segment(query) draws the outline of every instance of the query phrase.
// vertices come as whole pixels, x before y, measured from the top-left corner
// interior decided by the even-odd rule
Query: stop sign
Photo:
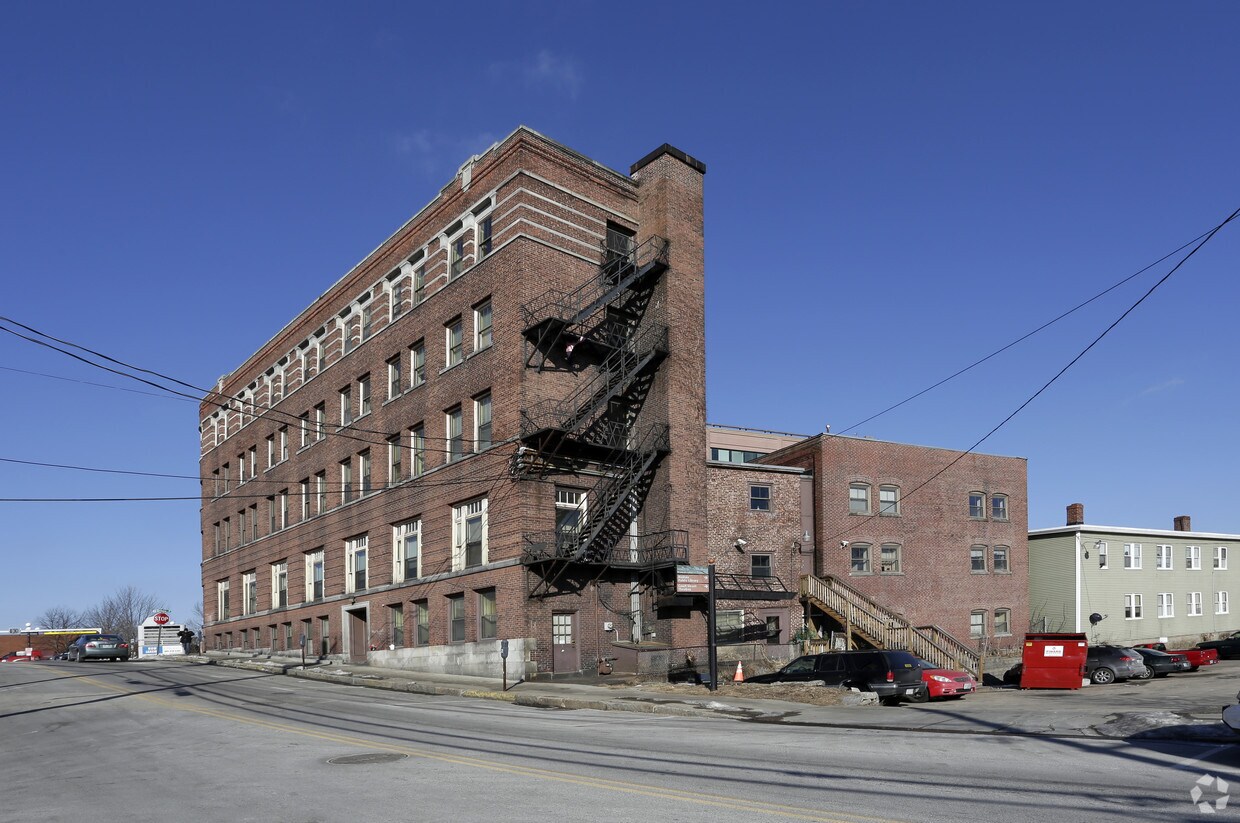
[[[153,621],[158,625],[162,626],[170,622],[170,618],[168,614],[164,612],[158,612],[152,616]]]

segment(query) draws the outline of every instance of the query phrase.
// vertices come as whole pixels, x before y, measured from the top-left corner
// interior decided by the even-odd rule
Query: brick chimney
[[[1081,503],[1075,503],[1067,505],[1067,521],[1066,525],[1083,525],[1085,521],[1084,518],[1084,505]]]
[[[1183,515],[1174,517],[1173,525],[1174,531],[1187,532],[1192,531],[1191,526],[1191,517],[1187,515]]]

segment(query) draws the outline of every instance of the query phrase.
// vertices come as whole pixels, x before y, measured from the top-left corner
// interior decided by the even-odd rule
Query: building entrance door
[[[552,614],[553,644],[553,673],[565,673],[581,671],[580,660],[576,637],[576,613],[557,612]]]
[[[355,609],[347,612],[349,623],[349,654],[350,662],[362,664],[366,662],[367,658],[369,632],[367,622],[367,609]]]

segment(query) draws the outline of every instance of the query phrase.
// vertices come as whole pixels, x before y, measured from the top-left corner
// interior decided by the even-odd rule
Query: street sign
[[[688,566],[682,566],[677,568],[676,585],[675,590],[677,594],[706,594],[709,590],[708,570],[704,567]]]
[[[170,616],[165,612],[158,612],[153,615],[152,619],[156,625],[163,626],[170,622]]]

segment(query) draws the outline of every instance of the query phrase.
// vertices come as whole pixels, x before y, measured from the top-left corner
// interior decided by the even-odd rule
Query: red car
[[[1144,644],[1138,644],[1132,648],[1147,648],[1175,655],[1184,655],[1192,667],[1188,671],[1196,671],[1202,666],[1215,665],[1219,660],[1219,653],[1217,649],[1211,648],[1201,648],[1176,650],[1168,649],[1164,643],[1148,643]]]
[[[966,671],[943,669],[925,660],[918,660],[923,680],[927,685],[927,699],[948,698],[958,699],[977,690],[978,684],[974,677]]]
[[[27,662],[35,660],[45,660],[42,651],[35,649],[28,655],[23,651],[15,651],[4,654],[0,659],[0,663],[23,662]]]

